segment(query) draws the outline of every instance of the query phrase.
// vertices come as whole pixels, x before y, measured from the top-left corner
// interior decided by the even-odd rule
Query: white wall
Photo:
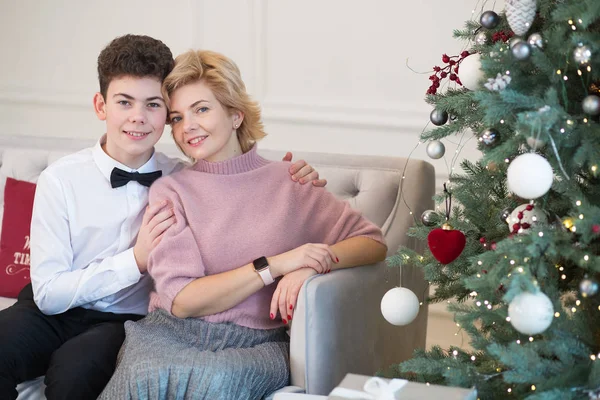
[[[428,0],[424,1],[388,0],[369,2],[354,0],[251,0],[201,1],[105,0],[101,2],[78,1],[0,0],[0,135],[12,135],[98,138],[104,127],[94,116],[91,99],[97,89],[96,60],[101,49],[114,37],[127,33],[147,34],[162,40],[177,54],[190,48],[207,48],[225,53],[239,64],[250,92],[263,106],[268,136],[262,147],[357,154],[407,156],[417,144],[419,132],[427,125],[430,108],[423,100],[429,82],[428,73],[416,74],[406,66],[424,72],[441,63],[441,53],[458,54],[465,44],[452,38],[452,29],[461,28],[476,4],[474,0]],[[446,175],[456,147],[448,140],[446,160],[433,161],[441,181]],[[478,158],[472,139],[469,146],[458,157]],[[422,144],[411,156],[428,159]],[[162,140],[171,141],[167,130]]]

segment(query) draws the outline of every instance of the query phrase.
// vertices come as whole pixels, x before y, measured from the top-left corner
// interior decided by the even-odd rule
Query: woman
[[[177,57],[174,71],[164,80],[163,93],[170,106],[169,119],[176,144],[196,163],[189,168],[159,180],[150,189],[150,203],[165,201],[172,203],[177,222],[165,234],[150,256],[147,270],[155,281],[155,290],[151,296],[149,316],[139,322],[126,324],[126,337],[115,374],[101,397],[106,399],[155,398],[258,399],[289,383],[289,341],[284,327],[292,319],[298,293],[305,280],[313,275],[333,270],[378,262],[385,258],[386,248],[380,230],[348,205],[321,188],[298,185],[288,180],[289,163],[268,161],[258,155],[255,142],[265,136],[258,104],[250,100],[236,65],[226,57],[210,51],[190,51]]]

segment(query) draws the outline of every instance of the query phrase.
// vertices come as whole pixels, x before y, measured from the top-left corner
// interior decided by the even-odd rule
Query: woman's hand
[[[323,244],[311,244],[309,243],[287,252],[268,258],[269,265],[274,278],[284,275],[296,270],[304,268],[308,268],[312,269],[318,273],[325,273],[331,270],[332,263],[337,263],[339,260],[331,249],[329,245]]]
[[[317,274],[317,272],[311,268],[303,268],[289,273],[280,280],[273,295],[270,308],[270,318],[275,320],[278,310],[284,323],[287,324],[292,319],[294,310],[295,310],[299,291],[304,283],[309,277]]]

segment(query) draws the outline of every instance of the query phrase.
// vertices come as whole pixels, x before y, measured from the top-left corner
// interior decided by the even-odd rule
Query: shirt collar
[[[107,180],[110,181],[111,172],[116,167],[128,172],[138,172],[142,173],[153,172],[159,169],[157,165],[156,152],[154,152],[148,161],[138,169],[133,169],[113,159],[102,149],[102,145],[106,142],[106,135],[103,135],[95,145],[92,152],[94,161]]]

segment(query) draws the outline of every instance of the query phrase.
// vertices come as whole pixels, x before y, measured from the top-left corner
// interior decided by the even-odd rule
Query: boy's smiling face
[[[146,163],[153,153],[155,145],[160,138],[164,130],[167,116],[167,109],[161,93],[161,83],[158,79],[151,77],[143,77],[123,76],[112,80],[108,86],[106,99],[99,93],[95,94],[94,101],[95,110],[99,119],[106,121],[106,142],[104,149],[110,157],[131,168],[136,169]]]

